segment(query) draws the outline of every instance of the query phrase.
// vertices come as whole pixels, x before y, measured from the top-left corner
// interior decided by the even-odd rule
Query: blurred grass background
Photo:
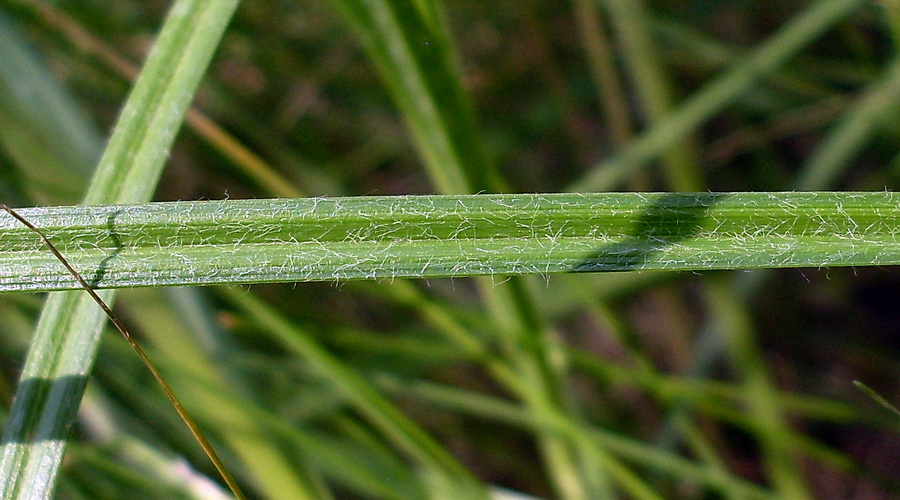
[[[417,498],[448,489],[422,470],[422,463],[453,471],[452,455],[481,482],[543,498],[591,498],[600,493],[628,498],[895,498],[900,488],[900,422],[852,385],[857,378],[894,403],[900,400],[899,279],[894,268],[787,270],[751,273],[655,273],[563,276],[489,283],[465,279],[282,286],[122,293],[122,314],[148,339],[156,358],[200,419],[215,429],[226,456],[253,496],[286,499],[284,491],[304,491],[309,498]],[[673,119],[720,77],[738,72],[779,30],[827,2],[739,1],[405,2],[389,2],[408,26],[449,31],[462,76],[455,82],[476,110],[484,171],[471,173],[469,188],[527,192],[562,192],[583,181],[592,169],[625,158],[660,126],[684,136],[654,162],[641,162],[616,189],[671,191],[891,190],[900,175],[897,50],[900,45],[900,4],[844,1],[849,16],[838,16],[823,34],[803,40],[786,64],[738,89],[695,128]],[[372,59],[359,2],[244,0],[228,30],[196,99],[196,111],[174,147],[155,200],[430,193],[455,189],[451,178],[444,188],[407,124],[415,96],[391,88],[391,67]],[[134,70],[145,57],[170,2],[156,1],[58,1],[8,0],[0,21],[4,84],[8,90],[1,98],[0,193],[9,205],[76,203],[130,86]],[[61,498],[190,497],[188,483],[167,460],[176,452],[189,457],[199,476],[212,474],[138,364],[118,339],[109,339],[102,347],[59,488]],[[1,299],[3,394],[9,402],[40,301],[32,295],[3,295]],[[342,370],[375,387],[441,445],[421,458],[377,421],[394,417]],[[543,389],[516,388],[510,381],[547,383]],[[229,387],[241,400],[222,395],[215,384]]]

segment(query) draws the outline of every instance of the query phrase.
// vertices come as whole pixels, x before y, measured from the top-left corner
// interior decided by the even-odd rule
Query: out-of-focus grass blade
[[[331,500],[331,494],[316,480],[306,464],[296,463],[283,453],[275,438],[266,432],[260,422],[234,403],[235,398],[242,396],[253,402],[253,392],[237,373],[230,373],[222,366],[228,366],[223,353],[208,351],[216,332],[209,331],[215,327],[205,318],[199,318],[197,313],[210,305],[199,303],[199,290],[188,288],[145,289],[127,290],[123,298],[141,306],[129,308],[131,320],[140,327],[147,339],[152,342],[158,355],[155,359],[164,359],[166,363],[178,368],[164,372],[187,409],[198,421],[218,424],[220,440],[230,446],[241,460],[243,474],[253,478],[260,491],[270,498],[314,499]],[[191,385],[204,385],[205,391],[195,390]]]
[[[322,347],[308,334],[259,300],[248,294],[226,289],[222,291],[226,298],[250,317],[271,337],[275,339],[289,350],[309,361],[321,375],[331,383],[354,405],[355,409],[381,430],[397,448],[401,450],[415,462],[419,473],[431,491],[440,492],[438,498],[457,500],[487,498],[484,489],[452,455],[384,397],[365,379]]]
[[[474,113],[461,84],[460,73],[457,69],[450,41],[437,5],[433,1],[399,0],[331,0],[331,4],[340,11],[359,36],[406,120],[429,175],[438,191],[447,194],[463,194],[496,188],[497,182],[476,134]]]
[[[811,190],[832,185],[849,166],[854,155],[875,136],[881,126],[900,109],[900,58],[895,58],[890,65],[886,67],[883,77],[868,88],[854,105],[849,109],[803,168],[795,184],[799,190]]]
[[[83,126],[88,120],[71,99],[67,99],[57,80],[48,77],[46,69],[5,14],[0,14],[0,77],[0,146],[20,167],[17,171],[26,178],[25,189],[32,198],[43,203],[53,200],[65,203],[76,203],[82,195],[89,172],[88,167],[95,165],[99,151],[94,146],[102,142],[90,126]]]
[[[855,386],[871,398],[877,403],[889,411],[890,411],[900,417],[900,411],[883,397],[863,383],[855,379],[853,382]]]
[[[192,284],[285,282],[324,280],[637,270],[745,269],[775,267],[888,265],[900,263],[900,206],[892,193],[640,193],[374,197],[184,202],[30,209],[24,212],[98,288]],[[23,228],[0,221],[0,291],[72,289],[74,285]]]
[[[515,404],[499,398],[425,381],[410,382],[382,377],[377,382],[397,393],[414,394],[423,401],[488,421],[504,422],[515,427],[528,428],[543,427],[549,431],[570,435],[574,438],[584,436],[616,455],[631,462],[639,463],[673,477],[686,478],[722,491],[738,492],[742,498],[771,498],[770,494],[761,487],[741,478],[719,473],[676,454],[667,452],[620,434],[597,428],[577,429],[570,421],[524,410]]]
[[[692,132],[731,102],[739,97],[758,80],[774,70],[791,56],[814,41],[819,36],[862,4],[862,0],[823,0],[812,4],[787,25],[771,36],[757,49],[707,85],[670,114],[659,122],[621,153],[595,167],[584,177],[569,187],[573,191],[596,191],[612,189],[636,169],[642,167]]]
[[[85,203],[134,203],[150,199],[184,112],[216,46],[236,6],[237,1],[181,0],[174,4],[146,65],[125,107],[86,196]],[[0,471],[0,498],[46,498],[51,496],[69,432],[82,395],[86,378],[94,359],[99,334],[106,318],[86,294],[54,294],[46,303],[4,432]],[[103,292],[102,298],[111,304],[114,292]]]

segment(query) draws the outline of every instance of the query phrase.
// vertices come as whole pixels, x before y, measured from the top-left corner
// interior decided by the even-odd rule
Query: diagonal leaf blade
[[[237,1],[182,0],[175,3],[122,114],[85,198],[86,203],[131,203],[149,200],[162,170],[166,155],[195,89],[236,6]],[[100,332],[106,318],[90,299],[82,294],[69,293],[51,296],[45,305],[4,433],[0,470],[0,498],[48,498],[52,493],[65,446],[95,354]],[[103,292],[103,299],[111,303],[114,292]]]

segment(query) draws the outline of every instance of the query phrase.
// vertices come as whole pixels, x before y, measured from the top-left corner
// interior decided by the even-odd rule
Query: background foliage
[[[644,273],[551,276],[536,278],[327,283],[229,288],[123,290],[120,310],[142,337],[251,495],[269,498],[501,498],[511,490],[544,498],[888,498],[899,489],[900,422],[852,385],[859,378],[891,402],[900,400],[896,269],[879,267],[754,272]],[[694,191],[891,190],[899,178],[900,8],[895,1],[648,1],[497,2],[244,0],[226,31],[156,191],[155,200],[578,190]],[[6,0],[0,21],[0,193],[11,206],[77,203],[134,79],[171,3],[160,1],[58,1]],[[125,344],[111,336],[101,347],[57,489],[60,498],[210,498],[214,474]],[[35,295],[0,296],[4,401],[10,401],[41,302]]]

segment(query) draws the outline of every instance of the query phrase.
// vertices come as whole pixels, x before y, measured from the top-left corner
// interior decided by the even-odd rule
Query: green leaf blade
[[[636,193],[373,197],[181,202],[44,209],[26,212],[97,288],[199,284],[292,282],[328,280],[414,278],[600,271],[738,269],[900,264],[900,211],[891,193]],[[5,223],[1,230],[6,247],[0,253],[0,291],[75,289],[67,274],[22,229]]]
[[[191,98],[231,15],[236,7],[237,1],[183,0],[175,3],[120,118],[85,198],[86,203],[134,203],[150,200],[163,167],[164,161]],[[101,330],[107,319],[90,297],[82,293],[54,295],[47,300],[25,365],[20,376],[20,387],[36,386],[40,389],[17,392],[4,432],[0,464],[0,498],[49,498],[53,490],[65,447],[65,440],[74,421],[86,381],[94,360]],[[113,303],[114,291],[104,291],[100,296],[108,303]]]

